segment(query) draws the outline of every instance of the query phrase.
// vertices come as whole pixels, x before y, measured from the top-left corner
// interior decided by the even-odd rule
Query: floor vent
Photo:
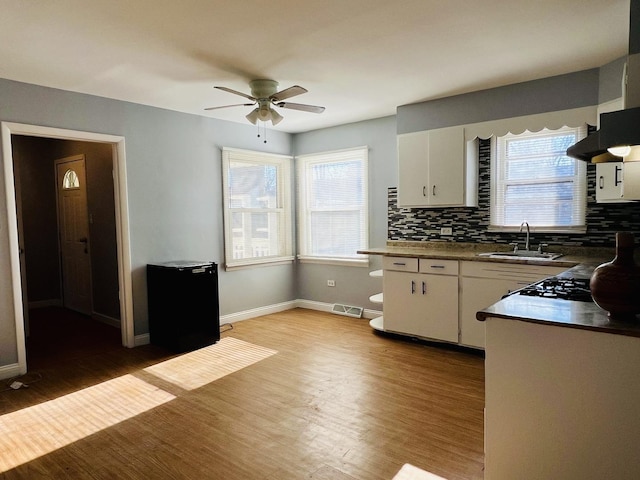
[[[352,317],[361,318],[363,312],[363,308],[361,307],[352,306],[340,304],[334,304],[332,308],[332,312],[338,314]]]

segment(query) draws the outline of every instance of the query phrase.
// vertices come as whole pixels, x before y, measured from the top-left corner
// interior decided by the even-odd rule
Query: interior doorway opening
[[[135,344],[133,321],[131,269],[129,237],[125,152],[123,137],[86,132],[2,122],[2,135],[8,227],[16,338],[18,357],[18,374],[27,373],[25,323],[28,319],[28,299],[24,288],[26,271],[24,259],[24,250],[20,243],[21,236],[19,230],[18,214],[16,200],[16,188],[20,188],[14,169],[14,153],[12,147],[12,136],[16,135],[106,145],[110,148],[112,167],[115,235],[117,278],[117,307],[119,311],[122,345],[132,348]]]

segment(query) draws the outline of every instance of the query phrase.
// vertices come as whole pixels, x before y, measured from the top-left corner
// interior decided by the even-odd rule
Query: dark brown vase
[[[592,274],[590,281],[590,289],[595,303],[604,310],[608,311],[609,318],[614,321],[637,321],[636,314],[640,313],[640,267],[634,262],[634,238],[632,234],[627,232],[617,232],[616,237],[616,255],[614,259],[597,267]]]

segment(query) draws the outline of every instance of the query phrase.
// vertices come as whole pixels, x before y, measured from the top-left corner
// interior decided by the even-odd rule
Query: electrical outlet
[[[452,235],[452,228],[450,227],[441,227],[440,232],[441,235]]]
[[[335,280],[327,280],[327,286],[331,287],[335,287]]]

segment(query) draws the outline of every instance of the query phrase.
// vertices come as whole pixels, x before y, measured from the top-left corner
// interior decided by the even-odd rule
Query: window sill
[[[361,267],[369,267],[369,261],[368,257],[364,258],[349,258],[327,257],[298,256],[299,263],[327,264],[328,265],[350,266]]]
[[[284,265],[293,263],[295,257],[279,257],[274,259],[256,260],[252,259],[242,263],[225,264],[225,271],[232,271],[251,268],[264,267]]]

